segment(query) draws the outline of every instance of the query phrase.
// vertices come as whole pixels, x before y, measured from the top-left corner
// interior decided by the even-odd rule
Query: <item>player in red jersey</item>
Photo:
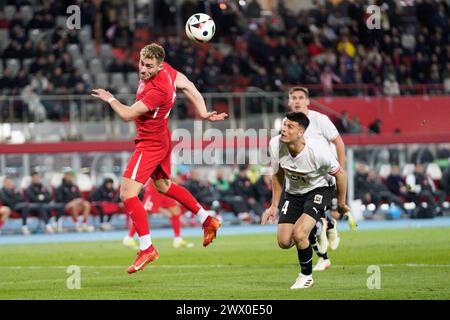
[[[110,104],[114,111],[125,121],[135,121],[137,133],[135,140],[136,148],[124,172],[120,195],[125,207],[126,213],[130,215],[139,237],[139,244],[140,250],[135,261],[128,269],[128,273],[133,273],[142,269],[150,262],[158,258],[158,253],[152,244],[146,211],[139,200],[138,195],[144,184],[151,178],[156,189],[160,192],[176,200],[189,210],[197,215],[202,223],[204,234],[203,246],[208,246],[216,236],[217,231],[220,226],[220,222],[205,211],[194,197],[186,189],[171,182],[170,176],[171,160],[171,135],[168,126],[168,118],[176,98],[176,89],[180,90],[194,106],[202,119],[210,121],[222,121],[228,116],[224,113],[208,112],[203,98],[192,82],[183,74],[174,69],[164,61],[165,55],[164,49],[157,44],[153,43],[144,47],[140,52],[139,69],[140,79],[135,102],[132,106],[123,105],[109,92],[103,89],[94,89],[92,95]]]
[[[173,243],[173,247],[177,249],[180,248],[188,248],[193,247],[193,243],[188,242],[181,237],[181,219],[182,211],[179,203],[172,198],[170,198],[156,190],[152,183],[148,182],[146,187],[143,199],[143,204],[146,211],[152,214],[162,213],[168,217],[171,223],[174,236]],[[128,235],[123,240],[123,244],[128,247],[137,247],[135,240],[134,242],[135,229],[134,225],[130,223]]]

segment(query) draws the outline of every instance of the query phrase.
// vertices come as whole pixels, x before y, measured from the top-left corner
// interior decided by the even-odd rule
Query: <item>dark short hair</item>
[[[303,127],[305,131],[308,127],[310,122],[307,116],[302,112],[289,112],[285,114],[285,117],[290,120],[293,121],[297,122],[299,125]]]
[[[297,91],[301,91],[305,93],[306,98],[309,98],[309,90],[307,88],[303,87],[292,87],[289,91],[288,95],[289,94],[290,95],[295,92]]]

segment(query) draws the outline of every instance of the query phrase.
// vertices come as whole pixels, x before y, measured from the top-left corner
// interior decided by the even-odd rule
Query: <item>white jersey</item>
[[[332,142],[339,136],[339,132],[335,126],[331,121],[328,116],[321,113],[315,111],[309,110],[308,118],[310,123],[304,134],[305,140],[311,139],[315,141],[319,141],[328,147],[330,151],[335,157],[337,160],[337,154],[335,146]]]
[[[337,154],[335,145],[332,142],[339,136],[339,132],[328,116],[317,111],[309,110],[308,118],[310,122],[309,125],[304,134],[305,140],[311,139],[322,144],[324,147],[328,148],[337,160]],[[285,118],[280,123],[281,127]]]
[[[313,140],[306,141],[305,147],[297,156],[293,157],[290,153],[286,144],[280,141],[280,135],[271,139],[269,145],[273,174],[277,173],[280,168],[283,169],[286,178],[285,191],[291,194],[305,194],[317,188],[330,186],[330,177],[339,171],[340,166],[336,158],[332,156],[329,150],[320,145],[320,143],[315,144]]]

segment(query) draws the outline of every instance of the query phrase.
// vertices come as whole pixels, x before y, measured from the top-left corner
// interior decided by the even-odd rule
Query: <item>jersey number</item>
[[[286,214],[288,209],[289,201],[285,201],[285,202],[281,210],[282,213],[285,214]]]

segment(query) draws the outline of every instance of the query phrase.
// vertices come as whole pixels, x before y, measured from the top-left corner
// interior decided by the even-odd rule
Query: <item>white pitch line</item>
[[[146,268],[157,269],[166,269],[183,268],[187,269],[200,268],[235,268],[258,267],[262,268],[269,267],[287,267],[290,265],[281,265],[281,266],[257,264],[253,265],[208,265],[157,265],[149,266]],[[404,264],[372,264],[381,267],[401,267],[424,268],[450,268],[450,264],[419,264],[408,263]],[[65,266],[0,266],[0,270],[16,270],[61,269],[67,269],[69,265]],[[81,266],[75,265],[83,269],[125,269],[129,266],[123,265],[104,265],[96,266],[92,265],[88,266]],[[363,268],[370,266],[370,264],[365,265],[332,265],[332,267],[337,268]]]

